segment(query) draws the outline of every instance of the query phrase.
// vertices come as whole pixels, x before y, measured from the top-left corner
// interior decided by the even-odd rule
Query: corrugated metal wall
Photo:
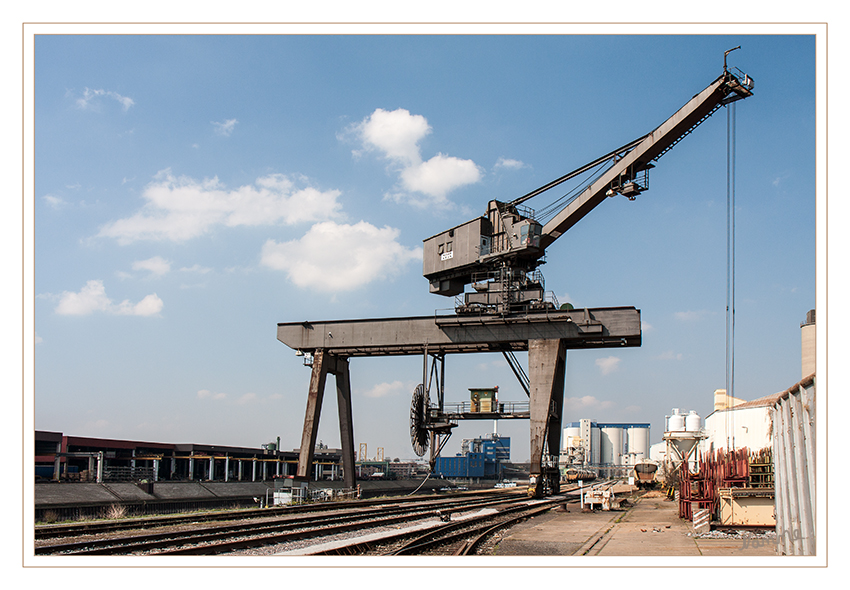
[[[776,531],[779,553],[787,555],[816,555],[816,506],[815,401],[816,381],[813,373],[785,392],[773,406],[773,445],[775,492]]]

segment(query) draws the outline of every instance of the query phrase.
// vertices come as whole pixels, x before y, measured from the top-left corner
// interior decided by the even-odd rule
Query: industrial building
[[[747,448],[753,450],[769,448],[773,445],[774,423],[773,409],[780,399],[787,396],[787,390],[760,397],[751,401],[747,401],[729,396],[724,388],[714,391],[714,411],[705,418],[704,437],[700,444],[700,452],[708,453],[716,449],[732,449]],[[801,383],[812,379],[816,371],[816,321],[815,310],[810,310],[801,324]]]
[[[263,481],[295,474],[299,451],[279,451],[274,442],[259,448],[249,448],[214,445],[165,443],[69,436],[59,432],[35,431],[35,472],[37,480],[72,481],[229,481]],[[318,448],[315,455],[314,480],[340,480],[340,453],[338,449]]]
[[[594,470],[620,474],[624,468],[650,457],[650,423],[598,423],[588,419],[582,419],[576,422],[568,423],[563,430],[563,445],[559,462],[562,468],[573,466],[581,466]]]
[[[679,492],[679,517],[691,519],[717,520],[721,526],[776,527],[781,554],[814,555],[816,545],[815,514],[816,480],[815,476],[816,408],[816,343],[815,310],[810,310],[801,326],[801,380],[785,390],[748,401],[737,398],[724,389],[714,390],[714,410],[706,417],[704,427],[695,410],[686,414],[677,409],[667,418],[663,442],[651,446],[651,459],[660,465],[658,475]]]
[[[445,478],[474,480],[481,479],[493,479],[498,480],[502,478],[505,466],[510,460],[510,438],[500,436],[496,434],[491,434],[484,437],[463,440],[460,453],[453,457],[437,457],[435,473]]]

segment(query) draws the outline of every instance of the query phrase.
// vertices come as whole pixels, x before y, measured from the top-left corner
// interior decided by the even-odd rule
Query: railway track
[[[373,500],[359,500],[355,502],[337,502],[302,504],[259,509],[233,510],[153,517],[132,518],[110,521],[83,522],[58,525],[36,525],[35,530],[35,540],[102,534],[140,529],[153,529],[171,526],[188,525],[210,522],[236,520],[262,519],[284,514],[308,514],[321,512],[333,509],[358,509],[396,504],[401,505],[412,505],[426,501],[439,501],[452,497],[443,495],[420,496]],[[488,491],[486,492],[473,492],[467,495],[473,497],[500,494]]]
[[[546,513],[554,507],[565,503],[565,497],[554,497],[550,499],[530,504],[526,501],[516,501],[499,511],[472,516],[463,520],[434,527],[426,531],[407,531],[377,540],[357,541],[326,550],[308,553],[308,555],[381,555],[388,556],[411,555],[449,555],[456,556],[473,555],[478,547],[488,538],[499,530],[512,526],[524,520]]]
[[[52,529],[52,534],[56,537],[72,534],[68,528],[74,528],[78,535],[99,535],[105,538],[87,538],[72,542],[41,544],[34,549],[37,555],[88,555],[157,554],[202,555],[227,553],[243,549],[273,545],[379,527],[389,527],[412,521],[432,519],[439,514],[446,515],[502,503],[518,495],[514,492],[482,493],[447,497],[411,498],[377,501],[342,503],[338,506],[316,505],[299,510],[283,509],[268,509],[257,511],[213,514],[202,520],[197,516],[178,518],[142,519],[149,522],[122,523],[126,528],[113,528],[114,523],[104,523],[100,526],[84,525]],[[162,527],[169,527],[168,531],[115,536],[114,532],[126,531],[133,527],[144,531],[158,524]],[[235,521],[231,524],[214,524],[221,519]]]

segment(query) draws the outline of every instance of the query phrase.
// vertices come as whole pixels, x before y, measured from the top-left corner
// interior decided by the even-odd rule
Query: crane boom
[[[511,202],[489,201],[485,215],[426,239],[423,246],[423,274],[429,281],[431,292],[447,296],[463,294],[466,285],[472,284],[474,292],[465,294],[464,304],[457,306],[458,313],[508,313],[536,311],[551,308],[552,303],[545,300],[543,280],[537,268],[543,261],[545,249],[609,196],[620,194],[632,200],[648,188],[648,172],[657,160],[721,107],[752,95],[753,80],[745,74],[727,70],[724,57],[724,71],[720,76],[653,131]],[[521,207],[522,203],[558,185],[607,162],[610,166],[579,194],[570,200],[544,225],[534,217],[534,213]]]
[[[648,169],[653,161],[657,159],[725,104],[752,95],[752,82],[748,77],[746,85],[731,73],[727,71],[686,104],[657,128],[642,138],[635,147],[544,226],[541,233],[541,248],[547,247],[606,198],[618,192],[617,188],[622,188],[631,199],[640,191],[639,186],[629,187],[628,183],[634,180],[638,173]]]

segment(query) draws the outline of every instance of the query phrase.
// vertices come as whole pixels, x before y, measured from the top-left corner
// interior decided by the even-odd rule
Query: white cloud
[[[116,92],[99,89],[90,89],[86,87],[83,92],[82,96],[76,100],[77,106],[82,109],[95,109],[99,107],[99,102],[97,99],[104,96],[115,100],[122,105],[123,110],[126,111],[135,104],[132,98],[123,96]]]
[[[246,393],[239,397],[236,403],[240,405],[244,405],[256,401],[257,397],[256,393]]]
[[[477,182],[481,176],[478,167],[470,160],[464,160],[439,154],[429,160],[406,168],[400,174],[403,187],[407,190],[424,194],[433,198],[426,200],[411,198],[411,203],[420,206],[426,206],[430,204],[446,205],[446,194],[456,187]]]
[[[372,398],[380,398],[390,396],[402,395],[409,392],[412,393],[414,387],[397,380],[396,381],[377,384],[370,389],[364,392],[364,396]]]
[[[212,271],[212,269],[208,267],[202,267],[197,263],[190,267],[184,267],[179,270],[182,272],[187,272],[201,274],[206,274]]]
[[[150,316],[159,314],[164,305],[162,300],[155,293],[145,296],[138,304],[132,304],[126,300],[119,304],[115,309],[114,313],[125,315]]]
[[[348,129],[361,141],[364,151],[378,150],[395,167],[398,174],[401,190],[388,194],[386,198],[423,207],[428,205],[449,206],[446,195],[458,187],[478,182],[481,177],[481,169],[471,160],[464,160],[440,153],[425,162],[421,157],[419,142],[432,131],[424,116],[413,115],[405,109],[390,111],[378,108],[366,119]],[[425,196],[425,198],[410,195],[411,191]],[[354,155],[359,155],[361,151],[355,151]]]
[[[214,126],[214,130],[216,134],[226,137],[229,137],[232,133],[235,127],[238,122],[236,119],[229,119],[222,122],[210,122]]]
[[[169,262],[159,256],[155,256],[146,260],[137,261],[133,262],[132,266],[133,270],[147,270],[153,275],[158,276],[162,276],[170,272],[171,266]]]
[[[431,132],[431,128],[426,119],[420,115],[411,115],[408,110],[399,108],[394,111],[389,111],[379,108],[355,127],[361,136],[365,149],[377,149],[383,152],[386,158],[399,161],[408,164],[415,164],[421,161],[419,145],[419,141]]]
[[[301,239],[280,243],[269,239],[262,248],[261,263],[270,268],[285,271],[295,285],[326,291],[341,291],[355,289],[376,280],[388,279],[400,272],[409,261],[421,259],[421,248],[408,249],[397,242],[399,230],[388,227],[378,228],[364,221],[351,225],[329,221],[315,224]]]
[[[318,221],[338,217],[341,213],[341,205],[336,201],[341,192],[333,190],[323,192],[311,187],[296,188],[295,183],[284,175],[276,174],[258,178],[254,185],[241,186],[235,189],[227,189],[216,178],[199,181],[185,176],[177,177],[165,169],[144,189],[142,197],[147,201],[143,208],[131,216],[108,223],[101,228],[98,236],[113,238],[124,244],[139,240],[160,240],[183,241],[200,236],[217,226],[254,226]]]
[[[93,421],[87,421],[84,425],[82,430],[92,436],[92,434],[102,436],[108,434],[111,423],[105,419],[100,419]]]
[[[139,303],[133,304],[127,299],[118,304],[113,303],[106,295],[102,280],[89,280],[79,293],[64,291],[54,312],[63,315],[88,315],[97,311],[118,315],[150,316],[159,314],[163,307],[163,302],[155,293],[146,296]]]
[[[701,310],[699,311],[693,311],[675,312],[674,316],[677,320],[689,322],[701,320],[710,313],[706,310]]]
[[[507,365],[503,359],[497,359],[491,361],[479,363],[475,366],[479,371],[486,372],[491,372],[496,369],[500,369],[505,367]]]
[[[675,353],[671,350],[672,351],[666,351],[660,355],[655,358],[662,360],[683,360],[683,353]]]
[[[210,398],[216,400],[227,398],[226,397],[227,394],[223,393],[212,393],[210,390],[204,389],[197,391],[197,398],[202,399]]]
[[[641,323],[641,331],[644,332],[650,332],[654,330],[653,326],[647,322],[642,320]]]
[[[56,209],[60,209],[64,207],[68,204],[63,198],[47,194],[42,198],[51,208]]]
[[[79,293],[68,292],[64,292],[55,311],[61,315],[86,315],[96,311],[108,311],[112,304],[111,300],[106,296],[103,282],[99,280],[88,281]]]
[[[608,357],[596,359],[595,363],[597,367],[599,367],[603,375],[609,374],[617,370],[621,359],[617,357],[613,356]]]
[[[785,181],[791,177],[791,174],[786,172],[779,176],[774,179],[771,184],[778,189],[782,185],[784,185]]]
[[[565,398],[565,408],[572,411],[577,411],[603,409],[607,409],[613,407],[615,404],[611,401],[603,401],[591,395],[586,396]]]
[[[523,162],[518,160],[500,157],[493,168],[497,170],[502,169],[507,169],[512,170],[521,169],[527,166]]]

